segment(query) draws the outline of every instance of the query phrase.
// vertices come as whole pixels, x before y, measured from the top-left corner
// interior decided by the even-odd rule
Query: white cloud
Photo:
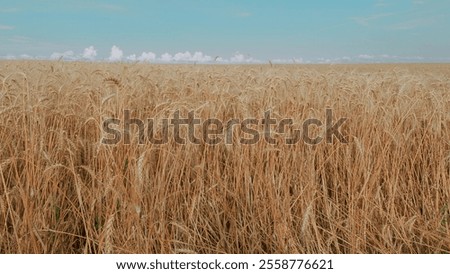
[[[51,60],[57,60],[61,58],[63,59],[67,59],[71,60],[76,59],[76,58],[73,51],[69,50],[62,53],[56,52],[52,53],[50,57]]]
[[[152,52],[143,52],[139,57],[134,54],[130,55],[126,58],[128,61],[137,62],[135,61],[142,62],[151,62],[156,60],[156,54]]]
[[[92,46],[89,47],[84,49],[82,56],[85,59],[94,60],[97,55],[97,50]]]
[[[304,62],[303,58],[292,58],[290,59],[276,59],[270,60],[271,63],[284,64],[299,64],[304,63]]]
[[[150,62],[155,60],[156,58],[156,54],[152,52],[143,52],[139,58],[137,59],[141,62]]]
[[[229,61],[219,56],[216,56],[213,61],[215,62],[224,63],[228,62]]]
[[[133,54],[128,56],[127,55],[126,60],[134,62],[137,60],[136,54]]]
[[[124,58],[123,53],[120,49],[116,47],[115,52],[115,60],[124,60],[130,62],[143,62],[166,63],[180,63],[187,62],[210,63],[219,63],[226,64],[233,63],[237,64],[248,63],[263,63],[260,60],[237,53],[228,59],[218,56],[214,58],[201,52],[196,52],[192,55],[189,51],[178,53],[174,55],[165,53],[158,57],[152,52],[144,52],[140,55],[132,54]],[[277,63],[290,64],[298,63],[305,64],[313,63],[320,64],[355,63],[375,63],[402,62],[445,61],[450,59],[440,58],[441,59],[426,58],[419,56],[402,56],[386,54],[368,55],[370,54],[361,54],[350,57],[346,56],[333,58],[318,58],[306,60],[302,58],[280,59],[274,59],[270,60],[273,64]],[[94,47],[90,46],[81,53],[75,53],[71,50],[60,53],[56,52],[48,56],[34,56],[26,54],[16,55],[7,54],[9,55],[0,56],[0,59],[7,60],[57,60],[61,58],[68,61],[81,60],[91,60],[86,57],[94,56]],[[111,57],[107,59],[105,60],[111,60]]]
[[[111,49],[109,57],[102,60],[113,62],[122,61],[135,62],[170,63],[222,63],[226,64],[231,63],[262,63],[261,61],[250,56],[237,52],[229,58],[225,58],[217,55],[215,58],[200,51],[192,53],[190,51],[180,52],[173,54],[166,52],[158,57],[155,53],[150,51],[141,53],[140,55],[134,53],[129,55],[125,56],[123,50],[114,44]],[[82,52],[76,52],[69,50],[62,52],[54,52],[49,57],[41,56],[32,56],[24,54],[23,56],[15,55],[2,56],[1,59],[44,59],[57,60],[61,59],[71,61],[77,60],[86,61],[94,61],[98,56],[98,51],[92,44],[91,46],[84,48]],[[283,59],[278,59],[279,62],[292,63],[303,63],[303,58]],[[13,38],[15,42],[30,43],[30,38],[16,36]]]
[[[269,60],[269,63],[281,63],[279,64],[291,63],[292,61],[293,60],[283,59],[272,59],[274,60]]]
[[[375,55],[362,54],[357,56],[351,61],[360,62],[378,63],[383,62],[415,62],[424,60],[426,59],[420,56],[402,56],[385,54]],[[430,60],[432,59],[427,59]]]
[[[260,63],[262,62],[258,60],[251,57],[247,57],[242,54],[238,52],[236,52],[235,55],[230,58],[230,62],[233,63]]]
[[[365,54],[362,54],[358,55],[358,58],[363,59],[374,59],[374,56],[372,55]]]
[[[232,56],[230,60],[232,61],[230,62],[235,62],[237,63],[244,62],[245,58],[245,56],[244,55],[240,53],[237,53],[233,56]]]
[[[317,63],[322,64],[328,64],[332,63],[332,60],[329,58],[318,58],[317,61]]]
[[[173,59],[172,55],[168,53],[164,53],[163,55],[162,53],[160,60],[163,62],[171,62]]]
[[[0,25],[0,30],[13,30],[14,28],[14,26],[6,25]]]
[[[396,55],[382,54],[378,56],[380,57],[378,58],[385,59],[389,59],[393,60],[401,58],[400,57]]]
[[[45,56],[33,56],[26,54],[21,54],[17,56],[9,54],[5,56],[0,56],[0,60],[32,60],[37,59],[44,60],[48,60],[49,58]]]
[[[179,62],[195,62],[204,63],[212,61],[212,57],[203,53],[199,51],[195,52],[193,55],[188,51],[184,52],[181,52],[177,53],[172,57],[172,61]],[[167,59],[168,61],[168,58],[162,58],[164,57],[160,58],[165,61]]]
[[[111,47],[110,56],[104,59],[98,61],[107,61],[114,62],[119,61],[149,63],[195,63],[228,64],[258,64],[267,63],[270,61],[261,61],[249,55],[238,52],[229,57],[217,56],[213,57],[200,51],[192,52],[188,51],[180,52],[173,54],[166,52],[159,56],[150,51],[137,54],[124,55],[123,50],[115,45]],[[318,63],[350,63],[365,60],[369,62],[393,60],[395,56],[383,55],[374,55],[363,54],[351,57],[325,58],[305,59],[296,57],[292,58],[271,59],[270,63],[295,64]],[[93,61],[97,59],[99,54],[97,49],[93,46],[85,47],[82,52],[76,52],[69,50],[62,52],[55,52],[48,56],[33,56],[25,54],[19,55],[12,55],[0,56],[0,59],[42,59],[76,61],[74,60],[87,61]],[[408,59],[410,60],[414,59],[418,60],[418,57]],[[407,59],[404,56],[403,60]]]
[[[212,57],[204,54],[201,52],[195,52],[193,56],[192,55],[192,60],[198,62],[208,62],[212,61]]]
[[[173,60],[177,62],[182,61],[190,61],[191,57],[191,56],[190,52],[186,51],[187,52],[181,53],[182,52],[177,53],[173,56]]]
[[[30,59],[34,59],[34,57],[27,54],[22,54],[18,57],[21,59],[30,60]]]
[[[9,55],[4,56],[0,56],[0,59],[7,60],[13,60],[17,59],[16,56],[8,54]]]
[[[114,45],[111,49],[110,57],[108,59],[109,61],[114,62],[121,61],[123,57],[123,51],[118,47]]]

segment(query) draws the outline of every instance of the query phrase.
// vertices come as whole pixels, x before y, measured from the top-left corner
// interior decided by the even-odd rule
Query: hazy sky
[[[163,61],[172,62],[180,61],[265,62],[269,60],[283,62],[399,62],[450,62],[450,0],[370,0],[310,0],[274,1],[214,0],[180,1],[176,0],[154,1],[71,1],[22,1],[0,0],[0,58],[29,58],[56,59],[62,56],[66,59]]]

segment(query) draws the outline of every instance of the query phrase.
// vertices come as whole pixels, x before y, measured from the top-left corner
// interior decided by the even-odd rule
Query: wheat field
[[[450,64],[337,65],[179,65],[90,63],[53,61],[0,61],[0,253],[449,253],[450,246]],[[102,144],[104,118],[122,118],[123,110],[129,110],[132,116],[140,119],[169,117],[177,110],[184,114],[192,110],[198,118],[236,119],[261,118],[268,109],[274,117],[290,117],[296,125],[309,118],[325,119],[325,109],[332,109],[334,118],[347,117],[341,129],[348,142],[323,142],[313,145],[300,142],[290,145],[282,142],[283,135],[275,134],[276,144],[260,141],[251,145],[241,144],[235,138],[231,144],[179,144],[171,138],[165,144],[138,143],[136,126],[131,129],[131,143]],[[240,127],[233,128],[238,135]],[[324,133],[316,129],[313,134]]]

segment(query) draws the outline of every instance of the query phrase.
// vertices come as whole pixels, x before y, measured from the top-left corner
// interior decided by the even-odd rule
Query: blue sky
[[[329,63],[362,62],[450,62],[450,1],[444,0],[370,0],[265,1],[210,0],[120,1],[10,1],[0,0],[0,58],[17,59],[24,58],[57,59],[62,56],[66,59],[125,61],[184,62],[269,62],[298,62]]]

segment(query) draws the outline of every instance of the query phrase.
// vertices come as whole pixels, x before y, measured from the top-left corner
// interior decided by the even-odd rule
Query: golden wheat
[[[0,253],[445,253],[450,252],[450,65],[274,65],[220,66],[196,65],[91,64],[59,62],[1,61],[0,69]],[[262,118],[267,109],[277,118],[292,118],[295,126],[312,117],[324,120],[326,108],[332,108],[334,118],[348,117],[341,130],[348,138],[348,143],[284,144],[281,135],[274,135],[275,145],[260,141],[253,145],[238,143],[240,127],[231,127],[233,141],[229,144],[178,144],[170,137],[168,143],[159,145],[148,142],[139,145],[136,126],[130,129],[131,144],[104,145],[99,142],[105,136],[101,121],[112,117],[122,119],[123,111],[128,109],[134,118],[169,118],[177,109],[184,118],[190,110],[200,119],[215,118],[225,121],[231,119]],[[158,125],[154,138],[161,137],[163,126]],[[196,127],[197,137],[203,133]]]

